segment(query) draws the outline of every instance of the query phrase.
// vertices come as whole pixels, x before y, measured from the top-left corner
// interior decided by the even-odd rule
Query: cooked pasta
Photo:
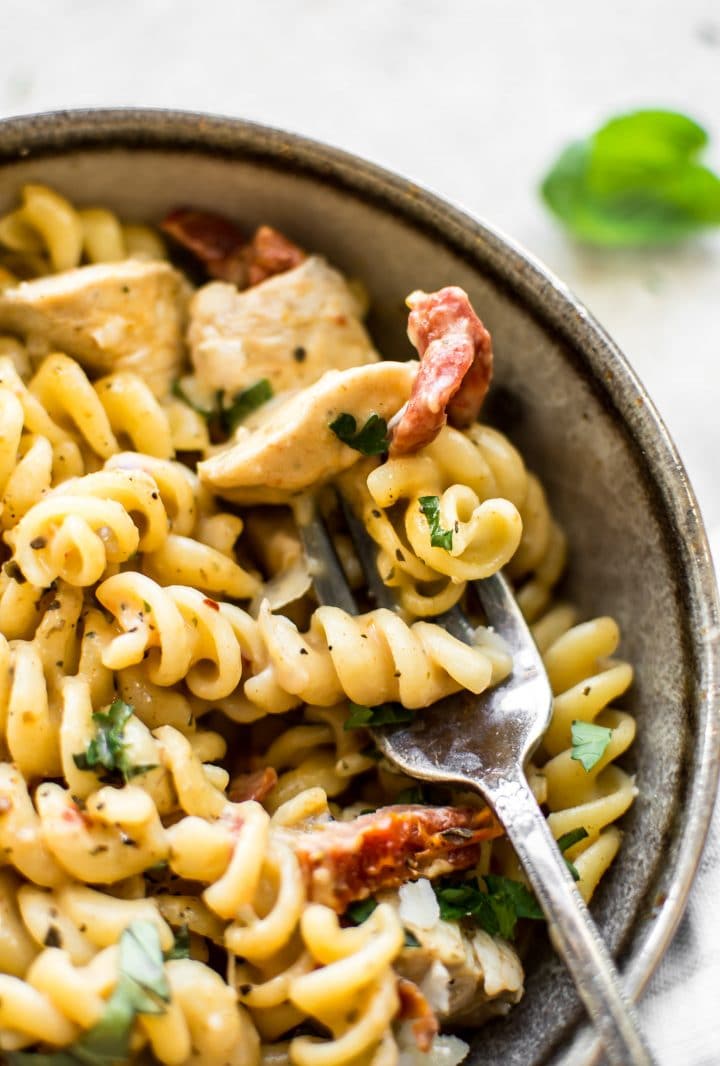
[[[233,223],[190,210],[173,211],[164,228],[204,265],[213,280],[198,291],[166,262],[165,241],[153,227],[125,222],[103,206],[76,207],[54,189],[27,184],[16,208],[0,218],[0,1049],[4,1061],[30,1066],[65,1048],[80,1061],[148,1062],[179,1066],[370,1066],[460,1063],[468,1046],[438,1026],[475,1025],[512,1007],[523,994],[523,963],[512,941],[517,915],[493,894],[509,888],[534,902],[501,826],[476,795],[459,789],[425,789],[382,759],[367,727],[422,715],[423,708],[457,691],[480,694],[510,674],[512,659],[476,614],[468,641],[453,637],[435,618],[459,601],[474,613],[470,584],[505,567],[542,651],[555,696],[552,720],[527,775],[588,901],[622,843],[618,822],[637,794],[634,780],[617,764],[635,736],[634,718],[615,706],[632,682],[632,667],[614,657],[621,637],[612,618],[579,623],[572,608],[553,600],[565,563],[565,541],[541,485],[507,437],[476,419],[493,359],[489,336],[477,319],[475,384],[431,382],[408,364],[381,364],[361,321],[362,305],[342,275],[263,225],[248,242]],[[362,612],[317,603],[312,586],[320,564],[304,550],[297,523],[310,502],[317,505]],[[362,521],[377,546],[377,568],[398,609],[376,608],[368,595],[341,501]],[[468,298],[450,288],[429,299],[456,301]]]

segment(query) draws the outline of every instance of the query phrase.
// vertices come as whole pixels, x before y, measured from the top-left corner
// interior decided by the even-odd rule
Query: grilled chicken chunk
[[[373,413],[387,420],[409,397],[418,364],[384,361],[350,369],[328,371],[309,388],[266,404],[238,429],[232,444],[198,465],[198,472],[203,482],[215,493],[239,503],[280,502],[347,469],[361,457],[361,453],[342,442],[329,426],[342,413],[352,414],[359,429]]]
[[[437,919],[428,927],[413,920],[405,913],[401,913],[402,922],[419,943],[420,947],[406,947],[393,965],[401,976],[417,984],[440,1020],[450,1020],[456,1025],[478,1026],[493,1015],[506,1013],[510,1006],[521,999],[524,988],[524,973],[519,957],[511,944],[480,929],[471,930],[463,928],[459,923]],[[382,901],[398,906],[398,896],[394,893],[381,895]]]
[[[86,266],[25,282],[0,293],[0,327],[27,338],[30,347],[39,353],[57,348],[74,357],[90,370],[103,373],[119,370],[136,370],[158,396],[164,395],[177,375],[181,360],[187,284],[183,276],[165,262],[130,260]]]
[[[379,358],[359,318],[357,303],[344,278],[320,257],[310,257],[298,266],[243,291],[226,282],[212,282],[200,288],[191,300],[188,339],[192,360],[199,385],[210,390],[238,391],[264,378],[269,380],[275,393],[303,387],[317,381],[326,370],[362,366]]]

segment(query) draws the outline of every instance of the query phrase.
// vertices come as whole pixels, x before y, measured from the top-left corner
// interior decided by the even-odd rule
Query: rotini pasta
[[[223,699],[237,690],[243,677],[243,658],[250,663],[242,689],[248,701],[273,714],[278,697],[283,711],[304,701],[330,707],[345,697],[370,707],[391,699],[411,708],[425,706],[463,687],[478,694],[510,672],[510,660],[488,643],[469,646],[435,625],[419,621],[409,626],[390,610],[378,610],[354,619],[338,608],[322,607],[314,612],[310,631],[302,635],[287,617],[272,614],[264,603],[257,622],[238,607],[208,599],[198,590],[182,586],[161,587],[139,574],[118,574],[105,580],[95,593],[100,603],[115,616],[124,631],[107,646],[102,662],[117,671],[143,662],[151,683],[170,686],[184,679],[191,692],[202,699]]]
[[[410,364],[380,363],[361,322],[359,302],[341,275],[265,226],[248,242],[232,223],[191,209],[173,213],[164,228],[219,279],[189,300],[191,283],[165,261],[165,241],[153,227],[126,222],[102,206],[76,207],[54,189],[28,184],[0,222],[0,375],[0,1053],[23,1066],[64,1049],[83,1062],[151,1062],[177,1066],[382,1066],[460,1063],[468,1046],[438,1026],[474,1025],[511,1009],[523,994],[524,967],[511,941],[517,916],[493,896],[504,885],[531,896],[499,823],[474,793],[421,786],[381,758],[368,727],[408,719],[461,689],[478,695],[510,674],[512,659],[477,617],[473,639],[459,641],[432,619],[465,598],[468,584],[505,566],[543,653],[555,695],[552,720],[528,777],[588,901],[622,842],[618,821],[636,795],[635,781],[617,764],[635,736],[633,716],[615,706],[632,682],[632,667],[614,658],[620,637],[612,618],[579,623],[572,608],[552,601],[565,561],[565,541],[539,482],[506,436],[475,420],[492,356],[489,334],[476,322],[484,380],[434,383]],[[312,496],[363,611],[355,615],[315,600],[317,567],[295,524]],[[373,607],[338,495],[373,536],[381,578],[395,594],[397,611]],[[458,898],[482,903],[463,911]]]

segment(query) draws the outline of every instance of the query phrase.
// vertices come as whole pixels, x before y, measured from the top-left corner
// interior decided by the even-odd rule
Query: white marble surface
[[[720,3],[716,0],[606,0],[592,5],[574,0],[362,0],[266,0],[257,4],[233,0],[52,0],[0,0],[0,116],[62,107],[136,104],[208,110],[247,117],[321,138],[405,173],[490,220],[532,250],[573,287],[624,348],[670,427],[690,472],[716,552],[720,558],[720,485],[717,478],[720,393],[720,232],[673,252],[602,254],[579,251],[566,241],[541,208],[534,189],[543,170],[563,143],[619,109],[660,104],[684,109],[705,123],[716,139],[711,158],[720,167]],[[707,854],[680,935],[652,983],[641,1012],[662,1066],[716,1066],[720,1061],[720,921],[716,918],[720,871],[718,843]]]

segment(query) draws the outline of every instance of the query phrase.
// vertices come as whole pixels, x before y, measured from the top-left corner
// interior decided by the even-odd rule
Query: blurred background
[[[204,110],[247,118],[306,134],[359,154],[410,177],[487,220],[539,257],[570,286],[616,339],[651,394],[676,441],[700,501],[716,557],[720,560],[720,417],[720,229],[673,248],[638,251],[587,250],[570,242],[547,212],[537,194],[538,183],[561,149],[617,113],[645,106],[678,109],[704,124],[712,137],[707,163],[720,171],[720,0],[610,0],[592,5],[569,0],[364,0],[360,4],[337,0],[123,0],[1,0],[0,117],[59,108],[136,105]],[[716,830],[677,941],[651,985],[643,1005],[643,1018],[664,1065],[717,1066],[720,1019],[715,1002],[720,981],[720,925],[714,908],[720,885],[720,850]]]

